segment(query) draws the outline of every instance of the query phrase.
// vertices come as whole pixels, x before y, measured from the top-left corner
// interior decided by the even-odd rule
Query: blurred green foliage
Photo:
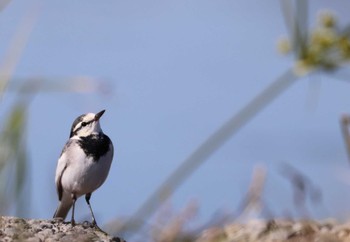
[[[104,95],[110,94],[112,89],[106,81],[101,79],[85,76],[77,76],[69,78],[36,78],[28,77],[19,79],[14,77],[16,67],[21,57],[40,12],[40,2],[38,1],[33,3],[23,16],[18,25],[11,41],[6,49],[4,54],[0,59],[0,103],[8,102],[4,94],[10,91],[13,98],[10,109],[6,112],[2,111],[0,127],[0,215],[13,215],[24,216],[28,215],[30,198],[30,183],[28,177],[29,173],[29,156],[27,150],[27,126],[30,103],[35,94],[39,92],[57,92],[92,93],[100,92]],[[0,0],[0,12],[6,7],[10,0]]]
[[[17,203],[18,199],[20,196],[26,177],[27,172],[28,156],[26,149],[26,134],[27,112],[29,103],[19,99],[12,107],[8,115],[4,120],[5,121],[0,133],[0,205],[0,213],[4,214],[12,208],[12,206],[15,206],[17,212],[22,211],[27,207],[17,206],[21,203]]]

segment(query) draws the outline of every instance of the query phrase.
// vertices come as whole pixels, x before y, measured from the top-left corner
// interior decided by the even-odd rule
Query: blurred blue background
[[[129,217],[181,162],[211,134],[264,88],[294,64],[291,57],[281,56],[276,49],[276,41],[287,33],[278,1],[212,1],[208,0],[146,1],[135,0],[127,1],[67,1],[12,1],[0,14],[0,55],[4,54],[18,25],[31,7],[36,4],[40,6],[37,20],[14,74],[14,78],[42,77],[51,80],[75,76],[106,78],[108,90],[84,93],[60,92],[38,92],[30,105],[27,142],[30,159],[27,202],[30,218],[51,218],[58,204],[54,180],[57,159],[68,137],[72,121],[82,113],[107,110],[101,121],[103,130],[113,140],[115,147],[115,158],[108,178],[104,185],[92,195],[92,204],[98,223],[103,224],[116,218]],[[182,208],[194,199],[199,205],[198,221],[206,221],[217,209],[235,210],[248,188],[255,165],[265,166],[268,173],[263,199],[277,218],[287,211],[293,212],[293,199],[290,184],[279,172],[280,163],[287,162],[306,174],[323,192],[323,203],[317,206],[309,205],[310,217],[347,219],[350,213],[350,169],[339,123],[341,114],[350,112],[350,86],[348,73],[335,73],[330,75],[314,75],[301,79],[246,125],[195,172],[170,199],[175,209]],[[350,23],[350,1],[309,1],[310,27],[315,26],[318,10],[329,9],[336,12],[340,26]],[[76,211],[78,220],[89,218],[89,209],[81,198]],[[5,114],[16,93],[10,92],[3,97],[1,116]]]

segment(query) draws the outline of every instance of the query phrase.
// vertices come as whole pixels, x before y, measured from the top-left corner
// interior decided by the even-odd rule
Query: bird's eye
[[[82,122],[81,124],[84,128],[87,124],[86,122]]]

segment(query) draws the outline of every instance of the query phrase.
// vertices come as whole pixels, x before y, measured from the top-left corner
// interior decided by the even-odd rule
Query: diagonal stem
[[[341,130],[343,135],[344,141],[348,156],[349,162],[350,160],[350,134],[349,130],[350,120],[350,116],[346,115],[343,115],[341,119],[340,126],[341,126]]]
[[[293,83],[298,79],[292,69],[289,69],[276,80],[272,83],[236,114],[232,117],[207,139],[186,159],[179,166],[164,182],[144,203],[137,211],[129,221],[128,220],[121,230],[128,228],[130,228],[135,231],[139,230],[143,225],[143,223],[139,221],[144,221],[152,215],[157,209],[196,169],[218,149],[244,125]]]

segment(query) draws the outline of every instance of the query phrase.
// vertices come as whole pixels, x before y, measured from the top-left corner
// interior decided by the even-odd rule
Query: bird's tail
[[[65,219],[69,211],[72,206],[73,202],[72,199],[64,199],[64,195],[62,198],[62,199],[59,204],[54,214],[53,218],[61,218]]]

